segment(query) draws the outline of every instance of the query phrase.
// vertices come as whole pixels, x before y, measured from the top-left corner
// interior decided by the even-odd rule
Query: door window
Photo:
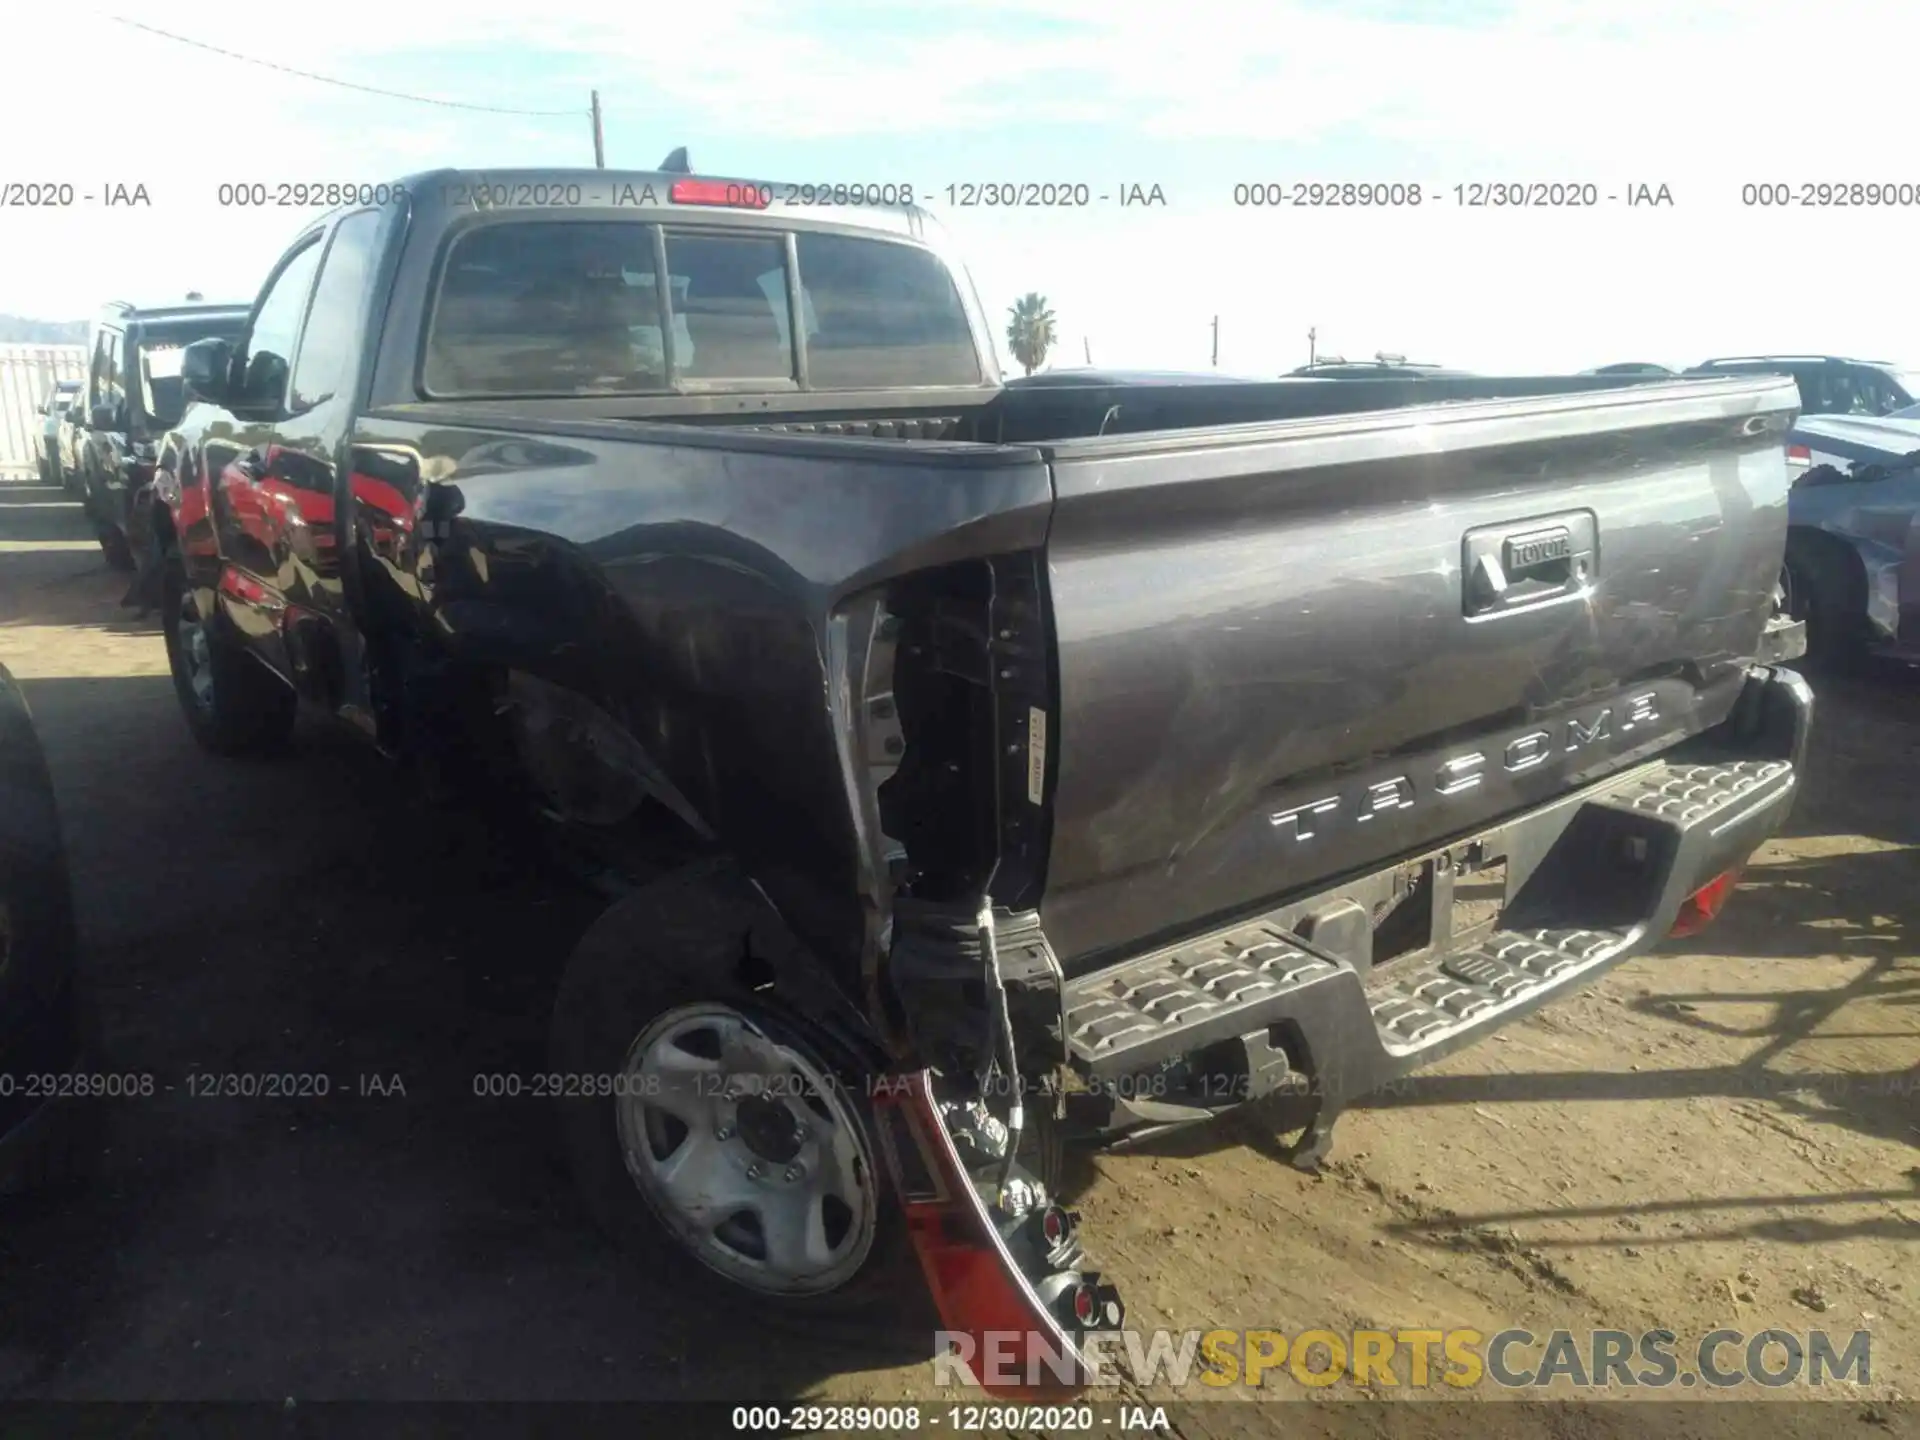
[[[298,414],[351,387],[374,260],[379,211],[367,210],[347,217],[338,224],[322,265],[294,369],[290,408]]]
[[[90,368],[87,404],[90,424],[91,409],[100,406],[109,406],[118,414],[124,399],[120,371],[122,335],[118,329],[103,327],[98,330]]]
[[[278,408],[285,399],[295,345],[321,252],[318,240],[308,244],[282,268],[257,310],[249,338],[246,372],[241,389],[241,403],[247,407]]]

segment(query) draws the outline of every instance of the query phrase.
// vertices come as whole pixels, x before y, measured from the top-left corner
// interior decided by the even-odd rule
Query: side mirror
[[[206,338],[187,345],[181,353],[181,375],[184,385],[197,397],[212,403],[224,403],[228,400],[233,356],[231,344],[224,339]]]
[[[92,407],[89,418],[90,429],[108,431],[116,428],[117,415],[116,407],[110,404],[102,403]]]

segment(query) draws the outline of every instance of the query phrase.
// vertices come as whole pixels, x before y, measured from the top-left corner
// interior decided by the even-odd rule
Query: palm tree
[[[1043,296],[1036,292],[1030,292],[1018,300],[1010,309],[1007,337],[1010,352],[1027,375],[1031,375],[1044,361],[1057,337],[1055,317]]]

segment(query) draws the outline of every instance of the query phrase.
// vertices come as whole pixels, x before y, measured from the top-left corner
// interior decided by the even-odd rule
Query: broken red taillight
[[[687,179],[673,182],[668,192],[672,203],[763,210],[770,206],[772,198],[771,187],[730,181]]]
[[[1789,444],[1786,448],[1786,458],[1789,464],[1806,466],[1811,464],[1812,452],[1808,446]]]
[[[1669,934],[1670,938],[1682,938],[1696,934],[1705,929],[1724,908],[1738,882],[1740,873],[1737,868],[1722,873],[1694,892],[1684,901]]]
[[[1124,1308],[1113,1286],[1081,1266],[1074,1214],[1053,1204],[1031,1216],[1038,1245],[1047,1251],[1022,1264],[1016,1253],[1027,1248],[998,1233],[943,1121],[926,1072],[892,1077],[873,1094],[875,1111],[911,1236],[952,1354],[983,1390],[997,1396],[1061,1396],[1081,1392],[1091,1381],[1081,1341],[1089,1331],[1116,1331],[1124,1322]]]

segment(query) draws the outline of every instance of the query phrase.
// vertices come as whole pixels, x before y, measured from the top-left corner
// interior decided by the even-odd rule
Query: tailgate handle
[[[1598,558],[1597,524],[1591,511],[1578,511],[1478,528],[1463,536],[1463,613],[1470,619],[1583,596],[1596,578]]]

